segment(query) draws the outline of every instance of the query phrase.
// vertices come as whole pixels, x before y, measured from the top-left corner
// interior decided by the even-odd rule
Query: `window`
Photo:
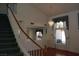
[[[62,23],[60,21],[64,22],[63,26],[67,26],[66,27],[66,29],[69,30],[69,24],[68,15],[64,15],[66,16],[56,17],[58,18],[53,18],[54,23],[58,23],[56,22],[60,23],[58,22]],[[65,24],[66,25],[64,25],[64,24]]]
[[[41,40],[43,35],[41,31],[36,31],[36,40]]]
[[[55,25],[55,31],[56,35],[55,33],[56,39],[56,43],[61,43],[65,44],[66,42],[65,30],[66,26],[66,22],[59,21],[61,22],[56,22]]]

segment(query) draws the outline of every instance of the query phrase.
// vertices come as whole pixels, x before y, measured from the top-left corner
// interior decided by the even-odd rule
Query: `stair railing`
[[[46,56],[45,49],[40,49],[36,50],[29,51],[27,52],[31,54],[29,55],[36,56]]]
[[[32,55],[37,56],[43,56],[45,54],[43,48],[38,44],[31,38],[30,37],[22,28],[19,23],[14,13],[11,8],[12,7],[8,7],[8,8],[11,12],[17,24],[20,29],[24,34],[24,35],[30,39],[34,44],[40,48],[40,50],[39,51],[35,50],[37,51],[32,50],[34,51],[29,51],[30,55],[34,56]]]

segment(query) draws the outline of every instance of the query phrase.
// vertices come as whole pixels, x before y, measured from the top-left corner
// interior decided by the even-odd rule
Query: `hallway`
[[[74,8],[72,6],[74,5],[74,6],[78,6],[78,4],[40,4],[40,5],[38,4],[33,5],[33,4],[13,4],[13,5],[9,4],[10,5],[8,9],[8,16],[9,16],[9,19],[11,23],[12,28],[13,28],[17,41],[19,42],[19,46],[23,48],[21,48],[26,56],[28,51],[29,52],[28,54],[32,56],[44,56],[45,55],[46,56],[47,55],[47,56],[55,56],[55,55],[66,55],[66,56],[72,56],[72,55],[76,55],[76,56],[79,55],[79,54],[76,53],[70,52],[69,51],[74,51],[74,52],[78,52],[79,53],[79,47],[78,47],[79,42],[78,39],[75,38],[78,38],[79,36],[78,36],[79,35],[79,31],[78,31],[78,23],[77,23],[78,21],[77,20],[79,19],[77,17],[78,17],[79,11],[78,10],[76,11],[76,10],[73,10],[73,9],[77,9],[74,7]],[[50,7],[50,6],[54,6],[55,8],[58,8],[59,7],[59,9],[56,9],[59,10],[60,9],[61,10],[62,8],[64,8],[64,10],[63,11],[66,11],[65,13],[58,13],[58,14],[54,13],[54,15],[50,15],[50,17],[48,16],[48,17],[46,15],[42,13],[43,12],[38,10],[38,8],[36,8],[36,5],[38,7],[38,5],[41,7],[43,6],[44,8],[48,8],[44,6],[49,6]],[[72,10],[74,11],[70,11],[69,12],[67,10],[65,10],[64,5],[66,7],[66,9],[70,10],[69,8],[72,7],[73,8]],[[55,48],[54,44],[55,45],[55,42],[58,44],[56,46],[58,47],[58,49],[52,49],[52,48]],[[36,35],[38,32],[41,32],[42,33],[42,35]],[[43,49],[45,45],[47,46],[48,49],[47,49],[47,52],[46,49]],[[49,22],[53,24],[52,26],[49,25]],[[12,9],[13,6],[14,5],[15,10]],[[52,12],[55,11],[52,9],[51,13],[53,14]],[[59,50],[59,49],[65,49],[65,50]],[[42,38],[42,39],[37,39],[37,38]],[[41,49],[41,50],[37,50],[37,49]],[[49,8],[48,9],[50,9],[49,12],[51,9]],[[65,51],[65,50],[68,50],[68,51]],[[68,7],[69,5],[70,7]],[[43,28],[45,28],[45,30]],[[49,49],[48,47],[50,47]],[[57,6],[59,6],[57,7]],[[16,12],[16,11],[18,11]],[[18,21],[18,20],[20,20]],[[31,20],[29,21],[29,20]],[[55,25],[53,26],[53,25]],[[60,26],[60,25],[62,25]],[[57,34],[55,35],[55,34]],[[71,5],[71,6],[70,5]],[[17,7],[17,8],[16,7]],[[41,8],[42,9],[42,8]],[[47,12],[47,11],[46,11]],[[53,23],[52,22],[53,22]],[[64,45],[65,44],[65,45]],[[67,48],[66,48],[67,47]],[[30,52],[31,51],[31,52]]]

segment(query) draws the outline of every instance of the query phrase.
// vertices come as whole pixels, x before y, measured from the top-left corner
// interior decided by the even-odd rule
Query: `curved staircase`
[[[19,47],[17,43],[14,35],[11,27],[9,21],[8,16],[5,14],[0,14],[0,56],[23,56],[23,53],[21,52]]]

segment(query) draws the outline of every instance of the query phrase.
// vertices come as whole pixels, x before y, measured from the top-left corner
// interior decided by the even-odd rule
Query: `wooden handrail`
[[[31,38],[30,37],[22,28],[18,22],[18,21],[11,8],[9,7],[8,6],[8,10],[9,8],[17,24],[21,30],[25,35],[26,36],[35,44],[40,48],[42,49],[42,47],[38,44]]]

